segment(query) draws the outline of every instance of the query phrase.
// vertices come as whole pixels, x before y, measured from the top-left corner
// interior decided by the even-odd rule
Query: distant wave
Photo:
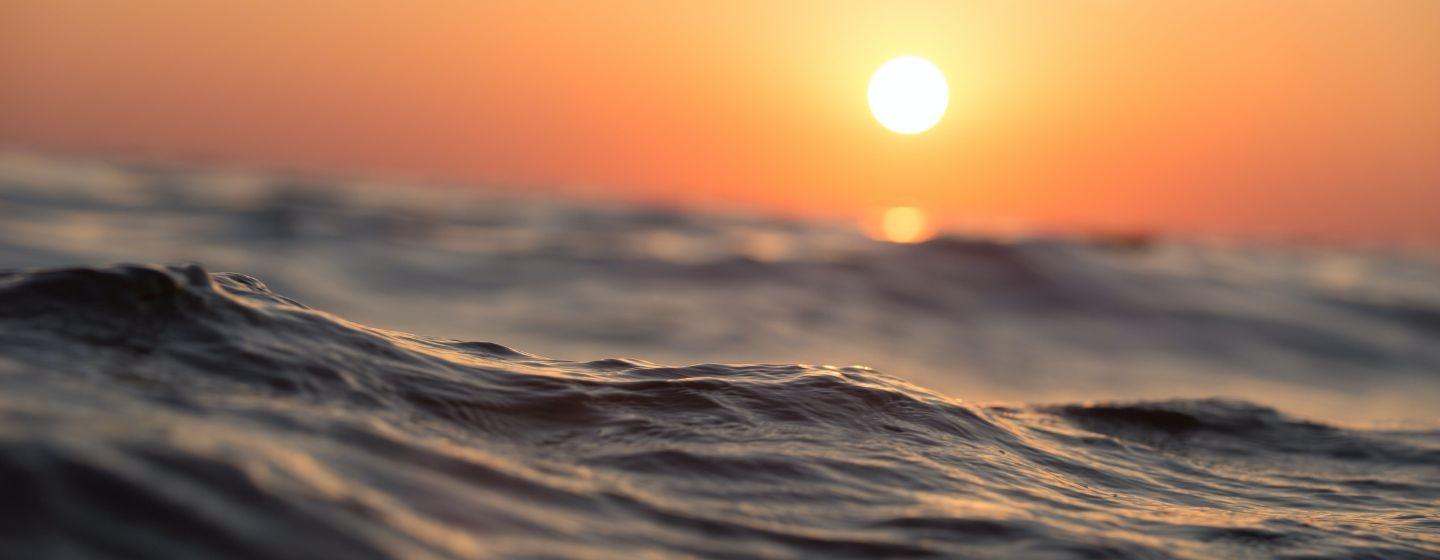
[[[1254,556],[1420,558],[1440,557],[1440,431],[1352,430],[1294,419],[1262,406],[1227,399],[1064,405],[983,405],[959,401],[866,368],[793,365],[661,365],[626,359],[575,362],[543,358],[491,343],[456,341],[369,328],[305,307],[247,276],[188,267],[118,266],[22,271],[0,277],[0,556],[152,558],[794,557],[917,556],[1060,558],[1225,558]]]

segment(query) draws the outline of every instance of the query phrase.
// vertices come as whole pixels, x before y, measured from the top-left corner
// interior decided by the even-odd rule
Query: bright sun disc
[[[903,56],[891,60],[882,65],[871,77],[868,92],[869,106],[876,119],[889,130],[903,134],[915,134],[926,131],[939,122],[948,104],[948,86],[944,76],[935,65],[924,59],[913,56]]]

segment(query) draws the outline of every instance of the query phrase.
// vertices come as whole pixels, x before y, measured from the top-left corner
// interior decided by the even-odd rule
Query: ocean
[[[547,198],[519,192],[216,168],[147,165],[12,154],[0,158],[0,340],[0,554],[17,558],[608,558],[613,557],[1436,558],[1440,549],[1440,264],[1426,256],[1377,250],[1193,239],[950,235],[912,246],[875,242],[843,224]]]

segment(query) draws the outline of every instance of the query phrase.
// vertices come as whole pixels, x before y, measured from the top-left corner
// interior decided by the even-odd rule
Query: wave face
[[[985,406],[957,401],[870,369],[795,365],[662,365],[623,359],[576,362],[543,358],[491,343],[463,342],[368,328],[292,302],[251,277],[190,267],[118,266],[13,272],[0,277],[0,556],[152,558],[794,557],[929,556],[1058,558],[1435,557],[1440,552],[1440,431],[1351,430],[1303,421],[1243,401],[1195,400],[1064,406]]]

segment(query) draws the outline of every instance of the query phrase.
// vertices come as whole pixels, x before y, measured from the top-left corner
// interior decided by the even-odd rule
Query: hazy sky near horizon
[[[1425,0],[1324,1],[664,2],[482,2],[471,0],[375,1],[0,0],[0,148],[215,158],[222,161],[393,172],[588,191],[630,199],[832,216],[859,215],[869,207],[902,204],[924,207],[950,226],[1145,229],[1440,244],[1440,2]],[[950,110],[936,128],[912,137],[879,127],[866,106],[866,80],[882,62],[904,53],[927,57],[943,70],[951,88]]]

